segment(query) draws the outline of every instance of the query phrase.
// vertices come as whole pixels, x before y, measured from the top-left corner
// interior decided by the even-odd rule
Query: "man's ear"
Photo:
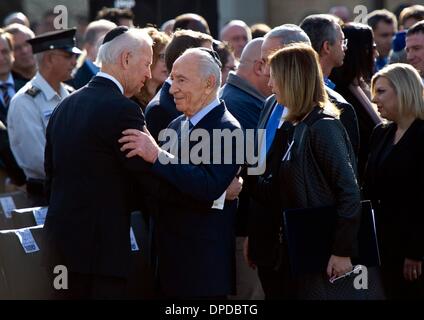
[[[208,94],[209,94],[213,91],[216,86],[216,78],[212,75],[211,75],[207,77],[206,82],[206,89]]]
[[[256,76],[261,76],[263,74],[262,69],[262,61],[260,60],[255,60],[253,66],[253,71]]]
[[[320,56],[325,55],[326,55],[330,52],[331,48],[330,50],[330,45],[329,41],[324,41],[322,45],[321,51],[320,52]]]
[[[121,65],[124,69],[128,69],[129,67],[130,52],[126,50],[122,50],[124,51],[120,54],[119,61]]]

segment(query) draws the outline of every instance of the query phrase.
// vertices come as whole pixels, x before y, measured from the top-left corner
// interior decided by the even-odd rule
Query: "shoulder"
[[[35,86],[30,82],[29,82],[19,90],[13,97],[10,104],[9,111],[14,109],[16,105],[27,104],[35,104],[34,98],[35,99],[41,92],[41,90]]]
[[[394,129],[395,128],[395,124],[393,123],[380,123],[374,127],[372,134],[373,136],[378,137],[384,135],[385,133],[390,131]]]
[[[349,104],[345,98],[342,95],[330,88],[326,87],[326,90],[329,97],[334,102],[345,104]]]
[[[225,98],[231,98],[232,96],[230,95],[235,94],[236,94],[242,91],[237,87],[232,84],[227,82],[221,90],[221,94],[220,92],[221,98],[227,97]]]
[[[230,129],[241,129],[241,126],[239,122],[231,113],[228,109],[226,109],[223,116],[223,122],[225,126],[226,127]]]
[[[185,115],[181,115],[179,116],[170,122],[168,126],[170,128],[174,128],[178,127],[178,124],[186,118]]]
[[[334,117],[323,114],[323,117],[315,121],[310,127],[311,136],[315,136],[321,140],[327,138],[331,140],[335,138],[335,137],[339,137],[345,134],[345,130],[344,127],[340,121]]]

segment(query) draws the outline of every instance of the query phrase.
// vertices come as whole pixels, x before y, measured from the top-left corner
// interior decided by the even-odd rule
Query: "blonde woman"
[[[424,110],[423,87],[419,73],[411,65],[398,63],[387,66],[373,77],[371,85],[373,101],[377,105],[379,113],[388,122],[375,128],[371,138],[371,147],[367,165],[364,183],[364,193],[367,198],[371,199],[376,212],[377,226],[381,254],[383,282],[387,297],[391,299],[424,299],[422,262],[424,258],[424,211],[422,202],[424,198]]]
[[[351,258],[356,254],[355,250],[360,211],[360,196],[355,174],[355,156],[345,129],[338,119],[338,110],[329,101],[324,87],[323,78],[316,53],[310,46],[303,44],[296,44],[279,50],[270,57],[270,85],[279,103],[287,108],[288,112],[284,119],[285,123],[277,133],[274,142],[276,151],[271,159],[272,167],[272,182],[260,183],[262,191],[270,194],[275,208],[275,215],[281,215],[282,210],[311,208],[334,207],[337,213],[337,221],[331,251],[326,268],[320,272],[294,277],[289,273],[287,252],[282,248],[276,281],[281,281],[280,298],[299,299],[359,299],[359,294],[349,289],[349,293],[344,292],[341,296],[340,286],[345,284],[344,279],[332,285],[328,280],[336,278],[352,270]],[[317,239],[306,239],[312,242]]]

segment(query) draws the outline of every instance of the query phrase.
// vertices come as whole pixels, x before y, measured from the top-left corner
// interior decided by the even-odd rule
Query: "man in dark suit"
[[[88,85],[62,101],[51,117],[47,128],[45,156],[46,183],[49,196],[49,208],[44,228],[46,233],[46,250],[45,261],[52,275],[54,266],[63,264],[68,270],[68,290],[56,290],[56,298],[65,299],[92,299],[123,298],[129,269],[130,255],[130,214],[132,210],[132,189],[134,172],[139,178],[139,182],[143,184],[143,175],[150,167],[140,158],[128,159],[119,150],[118,139],[125,128],[136,128],[141,130],[144,124],[144,117],[138,106],[128,98],[140,90],[146,80],[151,77],[150,68],[152,61],[152,40],[143,30],[120,27],[112,30],[107,34],[99,51],[99,59],[102,64],[101,72],[90,81]]]
[[[176,107],[173,96],[169,92],[172,82],[172,80],[168,78],[163,85],[157,94],[147,106],[145,111],[147,128],[156,141],[160,141],[158,139],[160,131],[167,128],[171,121],[175,119],[182,114]],[[173,64],[175,61],[186,49],[194,47],[205,47],[211,49],[213,40],[211,36],[190,30],[181,30],[176,32],[168,45],[165,52],[165,60],[168,72],[171,72]]]
[[[312,46],[319,56],[320,63],[323,73],[327,93],[331,102],[335,104],[341,111],[340,120],[344,126],[349,136],[350,141],[354,149],[356,156],[358,156],[359,148],[359,128],[356,113],[352,105],[347,102],[344,97],[334,90],[335,84],[328,78],[333,68],[342,66],[344,59],[347,46],[344,39],[344,35],[335,17],[327,14],[317,14],[306,17],[302,22],[300,26],[308,35],[311,41]]]
[[[230,72],[226,84],[221,90],[221,96],[230,112],[240,123],[244,131],[249,130],[255,130],[266,98],[272,93],[271,89],[268,85],[268,78],[262,73],[261,50],[261,46],[263,42],[263,38],[258,38],[249,42],[244,48],[241,56],[240,63],[236,72]],[[236,221],[237,249],[236,255],[237,273],[237,295],[230,299],[241,300],[254,300],[263,299],[263,291],[256,271],[252,270],[245,262],[243,255],[243,244],[247,235],[248,211],[249,207],[250,197],[248,188],[244,188],[239,198],[239,205],[237,210]],[[242,179],[246,179],[246,175],[243,171]],[[246,144],[251,142],[246,140]]]
[[[233,291],[234,281],[234,248],[235,244],[234,225],[236,201],[224,201],[226,190],[241,167],[236,163],[237,143],[235,138],[224,148],[223,140],[213,138],[216,131],[227,130],[231,134],[241,129],[240,124],[227,110],[224,103],[217,98],[221,82],[220,63],[215,52],[204,48],[191,48],[175,61],[171,72],[172,84],[169,91],[174,97],[177,109],[184,114],[173,121],[164,134],[172,138],[166,146],[171,146],[172,154],[160,148],[148,131],[126,130],[120,142],[124,143],[122,151],[130,150],[128,157],[139,156],[152,164],[152,172],[160,178],[160,188],[170,186],[181,199],[180,204],[173,204],[163,199],[158,204],[158,215],[156,221],[156,232],[158,263],[158,275],[161,290],[166,297],[211,299],[224,298]],[[196,159],[195,143],[197,135],[210,139],[210,143],[203,144],[210,150],[202,150],[201,159]],[[216,154],[216,146],[221,146],[221,153]],[[243,145],[243,141],[239,141],[238,145]]]

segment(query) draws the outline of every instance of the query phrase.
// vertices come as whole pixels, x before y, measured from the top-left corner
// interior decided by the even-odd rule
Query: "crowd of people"
[[[424,208],[421,203],[424,190],[424,6],[414,5],[402,9],[399,18],[386,9],[370,12],[367,24],[352,22],[338,6],[328,13],[308,15],[299,25],[285,24],[272,28],[262,23],[250,27],[242,20],[231,20],[219,31],[219,39],[214,39],[204,18],[194,13],[184,14],[166,22],[160,27],[134,28],[132,12],[104,8],[87,27],[78,49],[75,29],[32,32],[27,16],[21,13],[10,14],[0,32],[0,163],[5,176],[2,183],[7,190],[25,190],[34,206],[49,206],[44,228],[46,245],[43,263],[48,270],[63,264],[69,269],[69,290],[56,292],[52,299],[123,299],[130,262],[130,213],[141,210],[151,238],[149,257],[156,284],[155,296],[166,299],[424,299]],[[335,212],[328,257],[323,268],[302,274],[294,273],[282,213],[289,209],[326,209]],[[374,211],[380,263],[369,267],[369,289],[364,292],[353,287],[353,277],[343,277],[352,271],[359,255],[358,242],[363,200],[370,200]],[[216,129],[232,133],[243,132],[243,141],[201,141],[214,150],[208,154],[196,144],[201,136],[214,137]],[[249,174],[252,163],[235,159],[241,145],[256,152],[260,174]],[[318,241],[305,234],[305,243]],[[254,132],[254,139],[249,139],[249,130]]]

